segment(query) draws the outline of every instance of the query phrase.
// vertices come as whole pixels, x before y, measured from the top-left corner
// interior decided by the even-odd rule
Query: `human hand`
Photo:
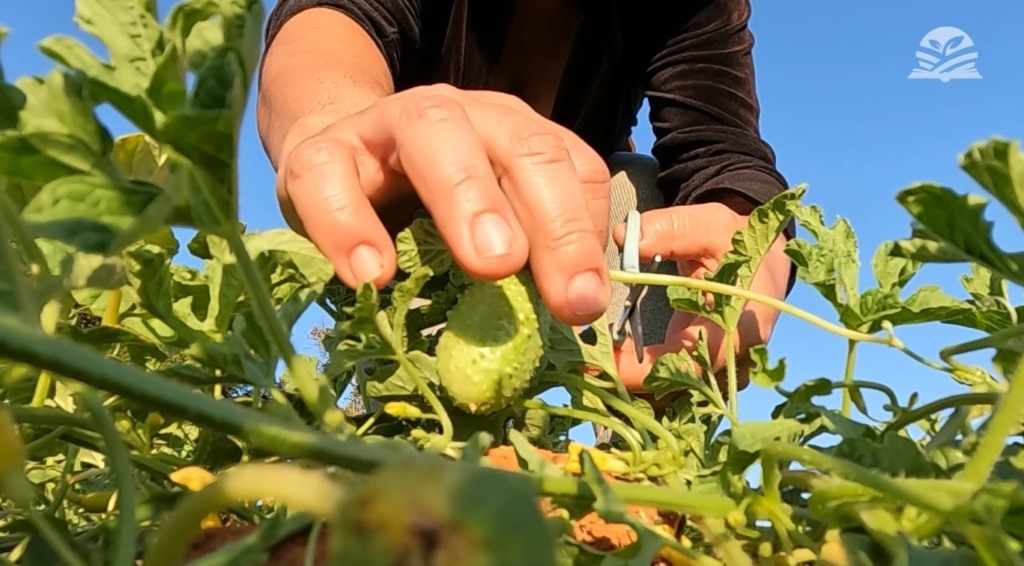
[[[737,213],[723,203],[703,204],[671,207],[647,212],[641,215],[641,238],[639,246],[641,261],[648,261],[659,252],[665,261],[676,260],[681,275],[700,279],[717,268],[723,255],[731,249],[733,233],[746,225],[748,217]],[[726,365],[726,348],[725,331],[712,321],[693,314],[677,311],[670,320],[663,343],[645,346],[643,363],[636,358],[631,337],[615,352],[620,376],[628,389],[641,392],[643,380],[650,372],[656,359],[667,352],[693,351],[700,333],[704,332],[716,376]],[[748,384],[751,364],[749,349],[769,340],[779,315],[778,311],[758,303],[746,302],[735,335],[737,371],[740,389]],[[790,259],[784,254],[785,236],[778,238],[760,263],[751,286],[752,291],[782,300],[786,294],[790,271]],[[614,239],[621,247],[625,231],[621,224],[613,232]]]
[[[528,262],[542,298],[554,317],[567,324],[589,324],[608,308],[611,287],[604,258],[609,209],[609,170],[600,156],[572,132],[539,115],[518,98],[497,92],[460,90],[445,84],[411,89],[379,100],[360,112],[339,118],[309,137],[298,123],[287,140],[278,169],[277,194],[288,224],[308,237],[330,259],[341,281],[353,288],[366,281],[382,286],[394,277],[397,258],[392,235],[409,221],[418,206],[427,208],[458,264],[473,277],[492,280],[515,274]]]

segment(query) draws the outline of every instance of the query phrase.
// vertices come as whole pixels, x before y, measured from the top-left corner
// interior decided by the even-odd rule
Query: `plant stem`
[[[991,347],[998,347],[1009,340],[1024,335],[1024,324],[1022,324],[1000,330],[982,338],[951,346],[941,349],[939,355],[940,359],[952,365],[951,358],[956,356]]]
[[[323,471],[305,469],[295,464],[242,464],[221,475],[216,481],[197,492],[188,494],[163,520],[163,525],[145,550],[143,561],[144,566],[171,566],[179,564],[187,546],[198,532],[201,519],[211,512],[215,512],[235,502],[274,499],[295,511],[308,512],[320,518],[332,517],[340,505],[343,495],[342,487]]]
[[[997,393],[965,393],[943,398],[900,414],[883,429],[882,434],[898,430],[934,413],[948,409],[974,405],[987,405],[994,404],[1001,396]]]
[[[632,405],[623,401],[613,394],[587,382],[583,379],[570,375],[554,373],[544,376],[570,387],[576,386],[583,388],[596,396],[603,402],[633,421],[635,425],[649,430],[663,440],[676,456],[682,453],[676,438],[656,420],[636,408]]]
[[[615,418],[601,414],[595,411],[588,411],[583,409],[551,406],[541,401],[534,399],[527,399],[520,404],[525,408],[543,410],[555,416],[561,416],[594,423],[606,427],[619,435],[630,447],[637,462],[642,460],[642,447],[637,433]]]
[[[406,452],[392,449],[389,440],[371,444],[357,439],[343,440],[292,421],[280,419],[230,401],[217,401],[167,377],[107,357],[92,349],[63,338],[46,336],[15,319],[0,315],[0,357],[34,366],[105,391],[115,393],[133,401],[199,425],[215,428],[225,434],[236,435],[283,458],[306,458],[323,464],[340,466],[355,472],[368,472],[406,457]],[[623,484],[610,487],[626,503],[659,505],[666,509],[714,515],[727,513],[736,506],[730,498],[700,495],[657,487]],[[594,497],[585,483],[574,478],[535,478],[501,470],[488,470],[510,481],[529,481],[544,495]],[[73,425],[82,421],[71,415],[67,418],[35,408],[34,414],[57,425]],[[633,414],[639,412],[627,406]]]
[[[111,392],[205,426],[213,427],[225,433],[237,435],[286,457],[306,457],[343,466],[356,471],[367,471],[396,457],[389,449],[362,443],[342,441],[293,421],[286,421],[229,401],[218,401],[169,378],[107,357],[92,349],[63,338],[51,337],[29,329],[8,317],[0,316],[0,356],[31,365],[86,384],[103,391]],[[59,424],[75,422],[62,420]]]
[[[316,566],[315,560],[317,552],[317,545],[323,525],[323,521],[317,521],[312,524],[308,537],[307,544],[304,553],[303,566]]]
[[[685,513],[710,516],[725,516],[736,508],[736,503],[730,498],[669,489],[653,486],[629,483],[618,483],[610,487],[618,497],[631,504],[649,506],[667,510],[674,510]],[[595,496],[586,483],[570,477],[546,476],[522,476],[532,483],[542,495],[568,497],[587,500]]]
[[[902,349],[902,344],[892,336],[877,336],[848,329],[825,320],[779,299],[734,286],[705,280],[674,275],[655,273],[633,273],[617,270],[610,270],[611,280],[623,283],[682,287],[737,297],[756,302],[785,313],[840,336],[850,340],[880,344]]]
[[[393,334],[385,311],[379,311],[374,318],[383,336],[387,337],[395,353],[401,367],[427,401],[433,412],[437,415],[442,427],[442,437],[446,445],[450,443],[454,436],[454,427],[450,417],[440,400],[422,377],[421,370],[412,363],[405,355],[402,345],[393,340]]]
[[[117,493],[117,527],[113,536],[113,555],[108,563],[112,566],[134,566],[136,523],[135,515],[136,498],[134,484],[134,472],[129,453],[112,419],[96,393],[91,388],[87,388],[79,394],[85,406],[92,415],[97,430],[102,436],[106,445],[106,454],[109,459],[111,469],[116,479]]]
[[[975,485],[979,489],[987,480],[1005,448],[1005,440],[1019,424],[1021,416],[1024,412],[1024,360],[1017,366],[1010,381],[1009,388],[1001,397],[974,452],[960,476],[961,479]]]
[[[738,381],[736,355],[736,331],[733,329],[725,329],[726,363],[727,369],[728,407],[733,429],[738,425],[739,421]],[[711,376],[711,381],[716,381],[715,377]]]
[[[28,510],[26,513],[29,520],[39,532],[41,536],[50,546],[53,551],[60,559],[64,566],[87,566],[87,563],[75,551],[72,543],[65,538],[49,521],[45,516],[34,510]]]
[[[105,326],[116,326],[119,321],[120,309],[123,291],[119,288],[108,291],[108,302],[101,323]]]
[[[846,360],[844,371],[844,383],[848,385],[854,381],[854,375],[856,350],[857,342],[853,340],[848,340]],[[842,396],[842,402],[841,413],[843,417],[849,418],[851,414],[851,391],[849,385],[843,389]]]
[[[376,421],[383,412],[384,406],[382,405],[356,430],[355,435],[358,436],[363,436]]]
[[[40,317],[41,328],[46,334],[53,335],[56,331],[60,316],[61,308],[61,301],[51,301],[44,305]],[[41,371],[30,402],[30,406],[35,407],[42,407],[49,395],[53,379],[49,371]]]
[[[295,350],[276,313],[269,292],[240,235],[234,231],[228,231],[225,238],[236,259],[240,274],[249,296],[257,322],[266,334],[277,353],[284,360],[289,372],[289,376],[296,386],[304,402],[312,413],[320,420],[331,404],[326,400],[332,395],[324,395],[316,375],[307,364],[299,363]]]
[[[762,452],[778,459],[796,461],[808,468],[816,468],[839,476],[874,490],[897,501],[903,501],[925,509],[946,513],[953,509],[953,505],[943,493],[937,491],[921,489],[902,483],[855,463],[834,457],[806,447],[775,441],[765,447]]]

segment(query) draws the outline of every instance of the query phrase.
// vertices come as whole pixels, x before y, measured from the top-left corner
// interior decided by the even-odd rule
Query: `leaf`
[[[705,278],[708,280],[732,285],[745,289],[749,288],[762,260],[784,229],[807,189],[803,186],[782,192],[750,213],[747,226],[735,232],[732,239],[732,249],[724,254],[716,271]],[[732,296],[714,294],[714,307],[709,308],[701,293],[695,290],[670,286],[667,293],[673,308],[701,315],[714,321],[724,328],[735,328],[739,320],[745,300]]]
[[[800,280],[815,287],[841,314],[847,308],[856,310],[859,301],[858,274],[860,263],[858,257],[858,244],[852,228],[846,219],[838,218],[832,228],[825,225],[822,210],[817,206],[797,207],[794,215],[800,225],[816,239],[815,244],[799,238],[787,243],[786,253],[798,268],[797,275]]]
[[[263,3],[255,0],[190,0],[177,3],[171,10],[167,19],[168,31],[182,53],[186,53],[189,67],[193,71],[201,68],[214,51],[229,49],[238,55],[246,76],[252,76],[257,68],[261,44],[260,30],[264,19]]]
[[[76,0],[75,22],[82,30],[103,42],[110,56],[110,64],[117,79],[117,84],[127,92],[134,94],[144,93],[149,84],[149,80],[156,68],[163,40],[158,20],[149,0]]]
[[[744,422],[733,430],[730,442],[731,446],[739,451],[753,454],[758,452],[766,445],[776,440],[795,442],[798,436],[806,432],[807,425],[793,419],[783,418],[770,421],[755,422],[751,421]]]
[[[934,478],[942,477],[943,472],[937,465],[930,461],[914,441],[894,433],[887,433],[879,440],[860,437],[846,437],[836,446],[822,450],[826,453],[890,475],[902,477]]]
[[[961,168],[966,172],[988,193],[997,199],[1014,217],[1020,226],[1024,229],[1024,154],[1021,150],[1019,141],[1011,141],[995,138],[984,142],[973,144],[959,159]]]
[[[73,175],[58,179],[44,186],[23,211],[24,218],[38,235],[68,243],[84,251],[96,253],[117,252],[109,248],[121,231],[128,230],[161,193],[158,187],[138,182],[120,182],[93,176]]]
[[[71,291],[82,289],[107,290],[120,288],[127,283],[124,263],[121,257],[81,252],[68,244],[58,240],[38,239],[36,243],[42,254],[45,257],[51,273],[61,279],[63,290]]]
[[[887,291],[903,289],[917,273],[921,266],[920,262],[910,259],[893,255],[894,242],[886,241],[878,246],[872,260],[872,270],[880,290]]]
[[[381,359],[390,360],[395,355],[387,338],[382,336],[375,320],[378,304],[378,293],[372,285],[364,284],[356,291],[354,304],[349,307],[344,307],[333,330],[331,340],[324,345],[329,354],[329,361],[325,372],[332,378],[349,372],[362,362]]]
[[[166,188],[170,175],[166,153],[160,145],[148,135],[140,133],[136,133],[119,137],[115,140],[113,149],[112,158],[119,170],[126,178],[145,181]]]
[[[778,386],[784,381],[786,369],[786,365],[785,358],[780,358],[776,366],[772,367],[769,363],[768,351],[765,345],[759,345],[750,349],[750,357],[752,362],[752,366],[750,370],[750,380],[754,383],[762,387],[771,388]]]
[[[17,244],[13,232],[6,222],[0,221],[0,314],[15,314],[23,321],[33,324],[34,306],[29,278],[29,270],[16,252]],[[6,196],[0,193],[0,199],[6,200]],[[7,203],[0,203],[1,207]]]
[[[453,260],[448,247],[442,238],[434,222],[426,218],[417,218],[410,225],[399,233],[396,239],[396,246],[398,267],[407,273],[412,273],[421,267],[427,267],[436,275],[441,275],[447,272],[453,265]]]
[[[929,43],[934,49],[938,51],[942,51],[942,44],[936,40],[932,39],[933,40],[929,40]]]
[[[18,136],[55,164],[80,172],[117,179],[118,173],[108,157],[114,143],[106,129],[98,123],[93,112],[93,103],[88,99],[81,79],[52,70],[45,78],[24,77],[15,83],[25,97],[25,103],[18,116]]]
[[[657,401],[668,394],[682,390],[687,390],[692,394],[696,393],[699,397],[695,400],[699,401],[701,396],[720,414],[726,414],[728,410],[723,398],[717,394],[709,383],[699,377],[695,372],[698,368],[703,369],[705,375],[710,375],[706,342],[702,337],[693,356],[685,350],[675,353],[665,353],[655,361],[650,372],[643,382],[644,389],[651,392]]]
[[[992,223],[984,219],[984,212],[988,202],[987,198],[977,195],[959,195],[947,188],[929,184],[917,184],[900,192],[896,198],[910,213],[920,226],[915,238],[897,242],[894,251],[901,256],[927,263],[968,262],[973,261],[990,270],[1001,277],[1019,284],[1024,284],[1024,260],[1020,253],[1008,253],[999,248],[992,240]]]

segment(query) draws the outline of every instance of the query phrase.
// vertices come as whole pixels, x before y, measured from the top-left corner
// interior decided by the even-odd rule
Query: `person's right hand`
[[[566,324],[588,324],[605,312],[610,300],[610,283],[603,253],[608,232],[609,170],[598,154],[570,131],[541,116],[516,97],[496,92],[459,90],[446,84],[407,90],[381,99],[358,113],[338,119],[311,136],[296,133],[288,138],[278,167],[277,192],[286,219],[293,228],[305,234],[333,264],[339,278],[353,289],[364,281],[384,286],[395,276],[396,256],[392,236],[415,208],[423,205],[434,219],[458,264],[472,277],[494,280],[516,273],[528,262],[543,300],[554,316]]]

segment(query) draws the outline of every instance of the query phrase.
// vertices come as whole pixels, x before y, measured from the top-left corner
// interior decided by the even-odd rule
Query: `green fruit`
[[[498,281],[478,281],[471,284],[448,314],[447,324],[436,347],[438,379],[450,398],[459,407],[473,414],[486,414],[505,408],[518,398],[529,385],[534,371],[539,364],[543,351],[537,315],[529,290],[520,276],[511,276]]]

